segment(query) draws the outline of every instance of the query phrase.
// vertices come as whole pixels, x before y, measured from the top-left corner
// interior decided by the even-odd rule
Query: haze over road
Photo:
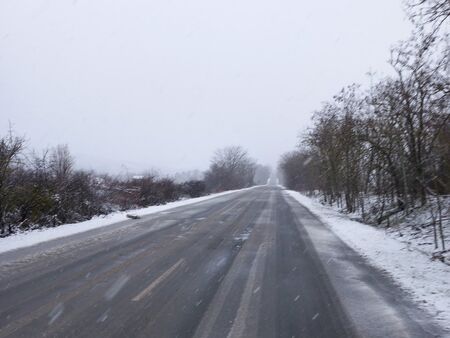
[[[276,186],[263,186],[219,197],[193,205],[178,208],[31,247],[0,254],[0,337],[303,337],[432,337],[444,335],[383,273],[374,269],[341,241],[312,214]]]

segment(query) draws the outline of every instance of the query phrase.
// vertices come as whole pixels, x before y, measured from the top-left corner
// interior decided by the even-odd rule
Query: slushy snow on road
[[[433,261],[425,254],[396,239],[393,235],[388,233],[383,229],[378,229],[372,226],[351,220],[346,216],[296,191],[286,190],[287,193],[312,212],[348,245],[354,249],[376,267],[387,272],[395,281],[440,322],[447,328],[450,328],[450,266],[438,261]]]

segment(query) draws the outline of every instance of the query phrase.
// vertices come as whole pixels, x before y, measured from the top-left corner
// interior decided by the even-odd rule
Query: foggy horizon
[[[281,154],[294,149],[299,133],[309,126],[312,113],[344,86],[354,83],[368,84],[367,72],[374,72],[379,77],[390,73],[389,48],[410,34],[411,26],[405,16],[401,1],[384,0],[372,3],[350,0],[339,3],[255,2],[212,3],[202,0],[186,3],[176,1],[164,3],[138,1],[110,3],[78,1],[33,1],[2,3],[0,13],[0,108],[2,112],[0,131],[4,135],[10,124],[17,135],[26,137],[28,149],[42,149],[62,144],[69,146],[78,167],[112,173],[140,173],[155,169],[163,175],[192,170],[206,170],[214,150],[230,145],[241,145],[258,163],[275,167]]]

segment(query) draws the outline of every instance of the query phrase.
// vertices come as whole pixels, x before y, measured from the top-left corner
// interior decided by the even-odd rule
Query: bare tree
[[[72,156],[67,145],[58,145],[51,151],[50,158],[50,168],[55,179],[58,184],[62,186],[68,183],[69,178],[72,173],[73,169],[74,161]]]
[[[407,12],[409,17],[419,28],[423,30],[428,28],[428,31],[432,34],[436,34],[444,25],[448,21],[450,17],[450,2],[447,0],[407,0],[406,3]]]
[[[255,161],[250,158],[247,152],[241,146],[231,146],[217,150],[213,156],[209,170],[205,174],[205,182],[209,191],[221,191],[248,187],[252,185],[255,172],[256,165]]]
[[[0,139],[0,235],[4,235],[11,232],[11,224],[5,221],[5,217],[12,208],[13,206],[12,196],[14,195],[14,190],[13,177],[14,173],[18,168],[20,163],[19,161],[19,157],[24,147],[24,139],[16,136],[13,133],[11,129],[8,135]]]

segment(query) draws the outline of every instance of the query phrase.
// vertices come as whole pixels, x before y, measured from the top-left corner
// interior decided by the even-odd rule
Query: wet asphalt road
[[[445,336],[444,332],[404,294],[387,276],[373,268],[343,243],[312,214],[276,187],[266,186],[227,195],[193,205],[178,208],[32,247],[0,254],[0,337],[359,337],[426,337]]]

